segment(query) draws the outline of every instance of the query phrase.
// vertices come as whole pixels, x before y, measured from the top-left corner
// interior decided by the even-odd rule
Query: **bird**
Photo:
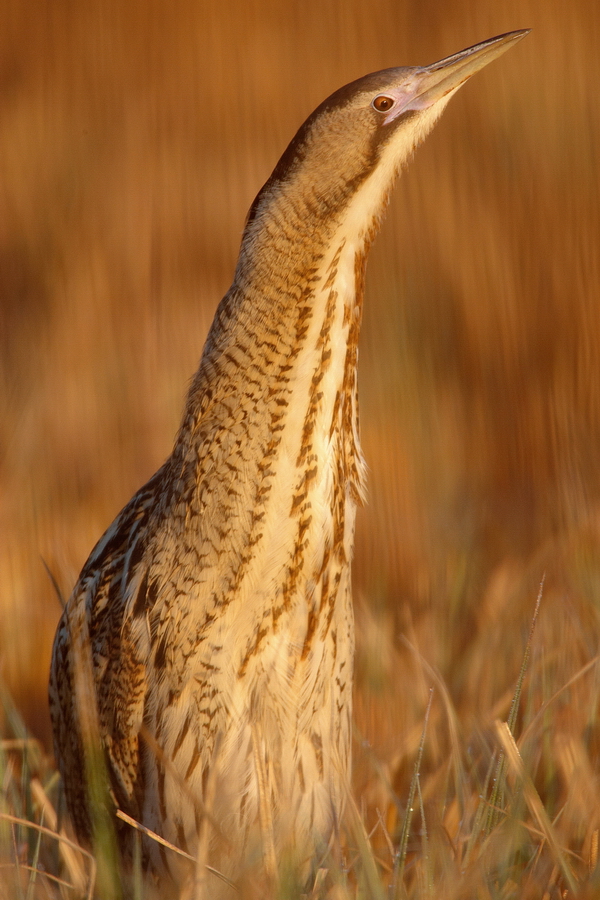
[[[216,310],[170,456],[118,515],[91,552],[59,621],[53,646],[49,690],[54,747],[70,816],[80,841],[93,843],[99,802],[114,816],[118,810],[192,856],[202,840],[206,862],[235,879],[235,861],[258,851],[268,876],[276,878],[280,857],[291,849],[305,859],[325,848],[339,827],[350,786],[354,641],[351,571],[356,511],[366,498],[366,466],[360,443],[357,384],[358,346],[367,258],[397,176],[457,90],[474,74],[523,38],[528,29],[496,36],[425,67],[393,67],[360,77],[325,99],[301,126],[250,207],[232,284]],[[146,870],[179,886],[191,883],[191,866],[162,844],[144,838]]]

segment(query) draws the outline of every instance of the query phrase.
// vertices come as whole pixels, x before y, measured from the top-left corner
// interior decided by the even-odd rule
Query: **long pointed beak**
[[[473,75],[505,52],[529,33],[530,29],[525,29],[497,36],[454,54],[429,66],[415,70],[416,89],[415,95],[408,106],[413,109],[426,109],[448,94],[457,90]]]

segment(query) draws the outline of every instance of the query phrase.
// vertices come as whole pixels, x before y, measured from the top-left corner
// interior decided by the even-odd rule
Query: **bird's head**
[[[325,100],[302,125],[280,159],[272,174],[254,201],[248,216],[246,235],[275,220],[303,222],[309,229],[311,222],[326,234],[328,224],[333,227],[347,216],[349,206],[360,192],[360,228],[368,229],[384,209],[387,197],[397,174],[416,146],[432,128],[451,97],[470,77],[526,35],[529,31],[521,30],[498,36],[471,47],[426,67],[391,68],[367,75],[341,88]]]

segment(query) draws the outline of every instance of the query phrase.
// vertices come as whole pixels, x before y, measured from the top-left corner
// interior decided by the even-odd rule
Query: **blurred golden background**
[[[60,607],[44,563],[66,597],[94,543],[125,502],[169,454],[186,391],[216,305],[230,283],[246,210],[299,124],[325,96],[347,81],[389,65],[427,64],[495,34],[531,26],[533,34],[462,89],[397,186],[386,222],[370,258],[360,364],[363,445],[371,469],[369,504],[359,515],[354,572],[358,635],[356,718],[358,732],[398,777],[398,736],[411,734],[401,753],[416,747],[430,684],[448,690],[433,719],[456,711],[463,734],[483,733],[495,715],[506,715],[542,575],[546,580],[533,657],[529,702],[536,710],[598,654],[600,587],[600,419],[599,6],[586,0],[568,3],[387,0],[279,0],[47,2],[3,0],[0,9],[0,676],[34,733],[49,745],[46,686],[52,638]],[[592,668],[560,700],[571,731],[589,742],[597,702],[598,668]],[[429,754],[444,752],[434,730]]]

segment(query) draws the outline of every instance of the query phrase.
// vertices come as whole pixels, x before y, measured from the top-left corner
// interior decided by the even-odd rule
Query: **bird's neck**
[[[234,283],[219,306],[205,346],[203,357],[189,396],[182,437],[188,445],[200,439],[207,416],[226,427],[231,408],[237,410],[249,426],[245,437],[265,445],[283,435],[285,453],[298,466],[311,467],[311,459],[341,453],[347,482],[356,501],[363,493],[364,474],[358,434],[357,376],[358,340],[361,321],[365,264],[372,230],[347,227],[332,220],[315,224],[305,209],[287,204],[245,236]]]
[[[243,478],[260,483],[262,466],[268,467],[275,455],[280,463],[278,495],[284,503],[301,503],[303,494],[297,487],[301,469],[309,480],[316,465],[320,479],[337,468],[336,478],[355,504],[365,495],[365,467],[359,443],[357,382],[358,341],[361,321],[366,257],[384,211],[394,171],[391,162],[384,174],[378,169],[358,187],[343,182],[323,197],[309,185],[276,185],[262,191],[264,195],[245,230],[234,282],[218,307],[190,393],[174,457],[175,468],[192,466],[201,453],[236,454],[235,445],[249,448]]]
[[[346,346],[357,341],[361,318],[367,253],[386,204],[385,193],[377,183],[369,190],[368,183],[358,196],[349,191],[347,203],[338,203],[333,210],[312,190],[287,195],[284,189],[246,228],[233,284],[220,305],[207,342],[204,358],[233,353],[244,364],[251,366],[263,360],[269,365],[276,356],[285,371],[301,381],[313,370],[313,374],[319,370],[323,342],[331,341],[331,362],[326,368],[336,369],[335,358],[345,357]],[[271,368],[271,385],[278,377]]]
[[[261,584],[270,596],[282,596],[287,609],[295,596],[305,595],[306,582],[316,583],[327,558],[335,558],[342,571],[352,556],[355,508],[365,492],[365,467],[359,440],[357,384],[358,346],[368,237],[340,227],[331,231],[324,243],[310,231],[294,237],[293,247],[283,246],[280,233],[270,247],[263,229],[262,238],[244,251],[255,253],[248,266],[240,266],[233,285],[219,306],[189,395],[185,415],[169,467],[174,505],[192,495],[201,514],[195,519],[181,517],[186,528],[199,530],[198,540],[208,561],[227,545],[230,570],[216,567],[205,574],[217,596],[225,590],[222,584]]]

